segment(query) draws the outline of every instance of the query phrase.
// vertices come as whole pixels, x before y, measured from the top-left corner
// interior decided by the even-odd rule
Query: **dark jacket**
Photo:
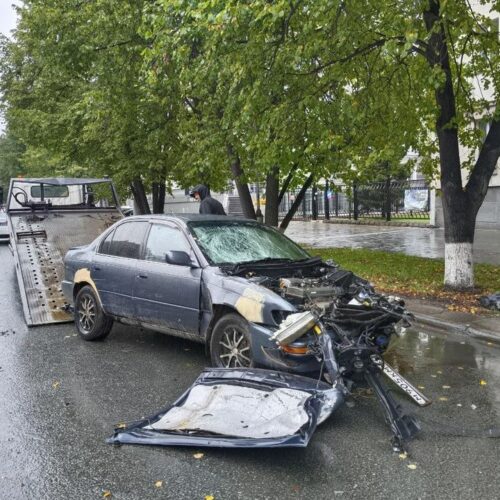
[[[200,203],[199,213],[202,214],[225,215],[226,214],[222,205],[219,201],[215,199],[210,196],[209,190],[205,185],[199,185],[192,189],[191,194],[194,198],[194,193],[199,193],[201,202]]]

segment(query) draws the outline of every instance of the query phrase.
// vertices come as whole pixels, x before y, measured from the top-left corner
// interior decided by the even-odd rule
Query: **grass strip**
[[[336,248],[307,248],[312,255],[321,256],[324,260],[331,259],[343,267],[372,282],[379,291],[423,298],[437,298],[450,304],[452,310],[470,310],[478,306],[477,297],[500,291],[500,266],[485,264],[475,264],[474,268],[476,289],[471,292],[459,292],[446,290],[443,285],[444,267],[444,260],[426,258],[397,253],[366,249]]]

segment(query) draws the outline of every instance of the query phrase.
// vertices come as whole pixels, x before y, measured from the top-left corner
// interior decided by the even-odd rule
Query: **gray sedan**
[[[107,337],[114,321],[158,331],[204,343],[209,351],[212,364],[219,367],[248,367],[258,365],[281,369],[266,352],[277,347],[271,337],[290,314],[308,310],[329,307],[334,300],[350,301],[360,286],[367,287],[367,282],[331,263],[325,263],[314,257],[276,230],[250,220],[218,216],[158,216],[134,216],[117,222],[89,245],[72,249],[66,254],[63,293],[74,308],[76,329],[84,340],[94,340]],[[283,348],[287,370],[298,372],[313,372],[319,368],[317,358],[309,348],[308,335]]]

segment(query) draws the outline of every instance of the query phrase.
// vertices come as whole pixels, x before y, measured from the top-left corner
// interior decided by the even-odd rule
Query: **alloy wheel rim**
[[[95,304],[94,300],[88,296],[84,296],[80,302],[80,306],[78,311],[79,319],[79,323],[82,329],[85,333],[89,333],[93,328],[95,324],[96,311]]]
[[[234,327],[229,327],[224,330],[220,343],[220,352],[219,357],[222,364],[225,368],[238,367],[248,367],[251,365],[250,352],[250,346],[244,334]]]

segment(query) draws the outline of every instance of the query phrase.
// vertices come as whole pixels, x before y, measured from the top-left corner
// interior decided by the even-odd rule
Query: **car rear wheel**
[[[95,292],[91,286],[84,286],[77,294],[75,301],[75,324],[78,332],[81,337],[86,340],[97,340],[105,337],[109,334],[114,321],[105,315],[98,300]]]
[[[240,315],[230,313],[224,316],[217,322],[214,328],[210,343],[210,347],[211,361],[213,366],[227,368],[250,367],[254,366],[248,324]]]

